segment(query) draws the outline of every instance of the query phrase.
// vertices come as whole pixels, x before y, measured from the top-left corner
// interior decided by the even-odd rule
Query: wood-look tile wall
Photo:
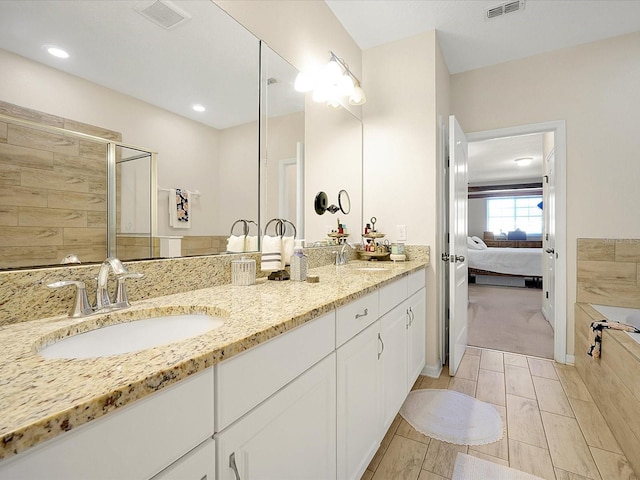
[[[601,358],[593,358],[586,355],[590,342],[589,332],[591,322],[602,318],[590,305],[579,304],[575,306],[575,333],[576,368],[616,439],[636,473],[640,473],[640,400],[640,345],[623,332],[606,329],[603,333]]]
[[[7,122],[0,122],[0,268],[58,264],[63,257],[74,252],[84,261],[102,261],[106,250],[106,146],[87,140],[42,131]],[[119,141],[123,138],[121,133],[10,104],[0,101],[0,114]]]
[[[640,239],[578,239],[577,250],[577,302],[640,308]]]

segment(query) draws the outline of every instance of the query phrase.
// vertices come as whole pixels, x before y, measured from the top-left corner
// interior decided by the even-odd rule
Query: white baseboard
[[[442,365],[435,365],[433,366],[425,365],[421,372],[421,375],[427,376],[433,378],[438,378],[440,375],[442,371]]]
[[[573,355],[568,355],[568,353],[565,357],[566,361],[566,363],[571,365],[575,365],[575,356]]]

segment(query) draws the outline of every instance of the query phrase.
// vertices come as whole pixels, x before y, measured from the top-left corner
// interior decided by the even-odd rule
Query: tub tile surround
[[[577,303],[585,303],[640,308],[640,239],[578,239],[577,248]]]
[[[230,262],[239,255],[128,263],[130,271],[144,271],[148,284],[130,290],[132,299],[140,298],[142,290],[149,298],[135,302],[129,310],[77,320],[63,315],[35,320],[6,322],[0,326],[0,340],[4,352],[0,362],[0,459],[21,452],[34,445],[103,415],[300,325],[339,306],[354,300],[397,278],[426,267],[426,260],[415,260],[394,264],[386,261],[387,271],[365,272],[356,270],[354,264],[338,267],[327,265],[313,268],[310,273],[320,276],[320,283],[292,282],[273,282],[261,277],[254,286],[244,287],[230,285]],[[117,356],[83,360],[46,360],[35,353],[39,347],[71,333],[141,317],[186,312],[208,312],[226,318],[223,326],[206,334],[169,345]],[[36,272],[17,272],[25,286],[39,282],[50,270]],[[72,273],[74,269],[89,269],[93,275],[97,266],[59,269],[64,273]],[[13,296],[24,296],[15,280]],[[428,258],[428,248],[419,249],[423,258]],[[3,301],[8,298],[5,284]]]
[[[604,318],[589,304],[596,304],[635,308],[640,308],[640,239],[579,239],[577,258],[577,303],[575,307],[575,338],[576,368],[590,392],[617,440],[636,473],[640,472],[640,419],[637,414],[640,409],[640,345],[622,331],[603,330],[601,358],[591,358],[586,354],[590,341],[590,323]]]

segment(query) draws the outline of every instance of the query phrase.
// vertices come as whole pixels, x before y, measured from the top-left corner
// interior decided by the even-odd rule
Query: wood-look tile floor
[[[533,474],[548,480],[638,480],[574,367],[539,358],[468,347],[459,367],[457,377],[449,377],[446,367],[439,378],[419,377],[413,389],[435,388],[440,389],[454,389],[494,405],[502,417],[506,430],[503,439],[492,444],[480,446],[462,446],[445,443],[416,432],[400,415],[396,417],[361,480],[442,480],[451,478],[457,453],[462,452]]]

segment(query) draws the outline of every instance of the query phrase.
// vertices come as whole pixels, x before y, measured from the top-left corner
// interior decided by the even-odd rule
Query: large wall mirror
[[[262,97],[261,114],[263,118],[261,137],[262,144],[260,165],[261,185],[261,225],[266,226],[274,218],[284,219],[295,225],[298,238],[303,239],[305,234],[304,201],[304,175],[305,169],[304,152],[305,130],[305,95],[294,90],[295,79],[298,71],[263,42],[261,51],[262,61]],[[274,230],[265,233],[274,235]]]
[[[212,254],[225,252],[231,228],[238,219],[252,221],[258,223],[259,82],[260,45],[258,39],[211,2],[185,0],[175,3],[176,11],[160,11],[168,4],[152,1],[94,1],[89,2],[9,0],[0,2],[0,99],[6,107],[4,113],[25,117],[34,122],[52,122],[59,127],[99,136],[113,135],[115,140],[157,153],[157,180],[154,184],[149,164],[122,152],[119,158],[129,160],[118,167],[118,255],[123,259]],[[42,140],[33,141],[18,128],[0,120],[0,225],[22,227],[22,238],[37,238],[34,244],[16,256],[16,239],[0,233],[0,269],[58,264],[68,253],[77,253],[82,262],[99,261],[106,256],[106,187],[96,180],[104,166],[95,151],[86,148],[66,149],[65,136],[50,135],[51,151],[43,153]],[[189,222],[171,222],[176,205],[174,189],[187,191],[189,202]],[[52,194],[43,194],[42,183],[34,180],[32,165],[45,155],[52,173],[47,177]],[[49,43],[68,50],[69,59],[53,57],[42,48]],[[55,244],[58,240],[38,240],[37,229],[57,232],[56,238],[71,240],[66,244]],[[148,236],[151,228],[155,236],[146,254],[137,249],[141,237]],[[60,209],[57,219],[38,222],[47,206]],[[75,200],[81,196],[92,205],[84,214],[75,212]],[[56,204],[51,200],[75,188],[80,181],[83,190]],[[149,205],[140,201],[155,196],[156,226],[149,218]],[[40,254],[45,245],[54,257]],[[194,111],[194,105],[203,105],[205,111]],[[35,198],[41,203],[35,206],[27,203]]]

